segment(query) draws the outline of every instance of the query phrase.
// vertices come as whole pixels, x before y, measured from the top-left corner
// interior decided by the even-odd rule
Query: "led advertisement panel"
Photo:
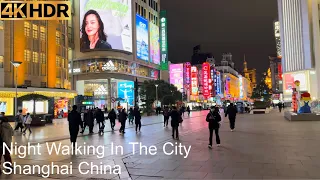
[[[209,98],[211,93],[210,92],[209,85],[210,87],[210,64],[206,62],[207,63],[203,63],[202,68],[202,80],[203,84],[202,82],[203,88],[203,95],[206,99]]]
[[[118,91],[117,89],[118,94],[118,98],[120,98],[124,99],[124,101],[128,103],[129,106],[134,106],[134,82],[132,81],[125,81],[121,82],[118,82]]]
[[[183,64],[170,64],[170,83],[176,86],[179,91],[183,91],[182,90],[184,84],[183,81],[183,73],[184,75],[183,68]]]
[[[136,15],[136,34],[137,42],[136,40],[137,46],[137,58],[142,59],[140,60],[148,61],[149,59],[149,48],[148,44],[149,40],[148,35],[148,21],[142,17],[138,15]]]
[[[190,85],[191,81],[191,64],[192,63],[189,62],[185,63],[184,67],[185,69],[184,68],[185,77],[184,75],[185,79],[185,83],[186,85]]]
[[[199,95],[198,94],[198,72],[197,67],[193,66],[191,68],[191,87],[192,89],[191,94],[195,96]]]
[[[132,52],[132,15],[131,0],[122,1],[118,0],[80,0],[80,51],[83,52],[95,50],[118,50]]]
[[[151,23],[149,24],[150,26],[150,62],[160,65],[160,52],[159,31],[159,27]]]
[[[168,49],[167,28],[167,24],[166,11],[161,11],[160,14],[160,41],[161,59],[161,70],[168,70]]]

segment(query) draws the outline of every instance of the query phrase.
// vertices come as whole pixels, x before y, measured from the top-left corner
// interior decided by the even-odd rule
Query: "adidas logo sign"
[[[105,64],[104,65],[102,68],[103,71],[109,71],[107,70],[111,71],[114,71],[118,69],[114,66],[114,63],[110,60]]]
[[[107,94],[107,90],[106,89],[102,84],[99,88],[94,91],[94,94],[97,95],[106,95]]]

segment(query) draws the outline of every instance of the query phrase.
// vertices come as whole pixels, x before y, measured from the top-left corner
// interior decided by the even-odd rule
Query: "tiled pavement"
[[[164,128],[159,123],[163,120],[159,117],[152,117],[147,122],[155,122],[150,125],[142,127],[142,133],[136,134],[131,127],[124,136],[117,133],[106,132],[103,136],[95,135],[86,135],[78,138],[80,144],[84,142],[93,146],[103,145],[107,152],[105,157],[99,160],[95,155],[82,156],[54,155],[48,156],[45,150],[42,156],[28,156],[24,159],[14,158],[17,164],[46,164],[52,162],[60,164],[68,164],[72,160],[74,170],[72,175],[51,175],[50,178],[57,179],[150,179],[320,179],[320,143],[318,143],[320,136],[320,122],[287,122],[280,113],[273,112],[267,115],[239,115],[237,121],[235,132],[230,132],[228,127],[229,125],[227,121],[223,122],[220,134],[222,142],[222,146],[211,149],[207,149],[208,139],[208,135],[207,124],[204,119],[205,112],[195,112],[190,119],[186,119],[179,128],[181,133],[180,141],[171,140],[171,128]],[[119,176],[101,175],[83,175],[78,172],[76,168],[81,161],[83,161],[113,165],[114,164],[121,165],[123,173]],[[177,142],[187,146],[191,145],[191,151],[187,159],[180,155],[165,155],[162,149],[164,142]],[[129,142],[141,142],[146,146],[155,145],[158,150],[157,155],[132,155],[133,149]],[[124,156],[111,155],[110,148],[112,142],[116,145],[122,145],[124,148]],[[0,179],[43,179],[39,176],[12,175],[8,176],[1,175]],[[45,133],[60,136],[56,128],[47,128]],[[64,140],[54,141],[56,143],[69,144],[68,138]]]

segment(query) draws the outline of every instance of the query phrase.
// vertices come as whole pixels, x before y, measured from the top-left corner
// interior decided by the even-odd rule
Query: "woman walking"
[[[176,107],[174,107],[176,106],[172,107],[172,110],[170,114],[171,118],[172,134],[173,139],[177,138],[175,139],[179,140],[179,130],[178,132],[179,123],[181,122],[182,118],[180,112],[178,112]]]
[[[130,108],[129,110],[129,114],[128,118],[129,120],[129,124],[132,123],[133,125],[134,116],[134,112],[133,108]]]
[[[220,141],[219,132],[221,117],[219,113],[219,108],[217,107],[211,107],[210,111],[207,115],[206,120],[209,124],[209,131],[210,135],[209,138],[209,143],[208,147],[211,148],[212,148],[212,145],[213,131],[215,131],[216,138],[216,142],[217,146],[220,146]]]
[[[31,129],[31,125],[32,119],[30,115],[30,113],[27,113],[26,117],[24,118],[25,130],[23,132],[24,136],[26,134],[26,130],[28,129],[30,134],[32,133]]]
[[[124,108],[119,115],[119,121],[121,122],[121,126],[119,132],[123,134],[125,133],[125,128],[126,122],[128,115],[125,108]]]

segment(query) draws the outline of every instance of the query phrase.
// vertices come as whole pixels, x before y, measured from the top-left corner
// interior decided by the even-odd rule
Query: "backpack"
[[[213,122],[215,120],[215,116],[211,113],[213,112],[210,112],[210,116],[205,120],[208,122]]]

